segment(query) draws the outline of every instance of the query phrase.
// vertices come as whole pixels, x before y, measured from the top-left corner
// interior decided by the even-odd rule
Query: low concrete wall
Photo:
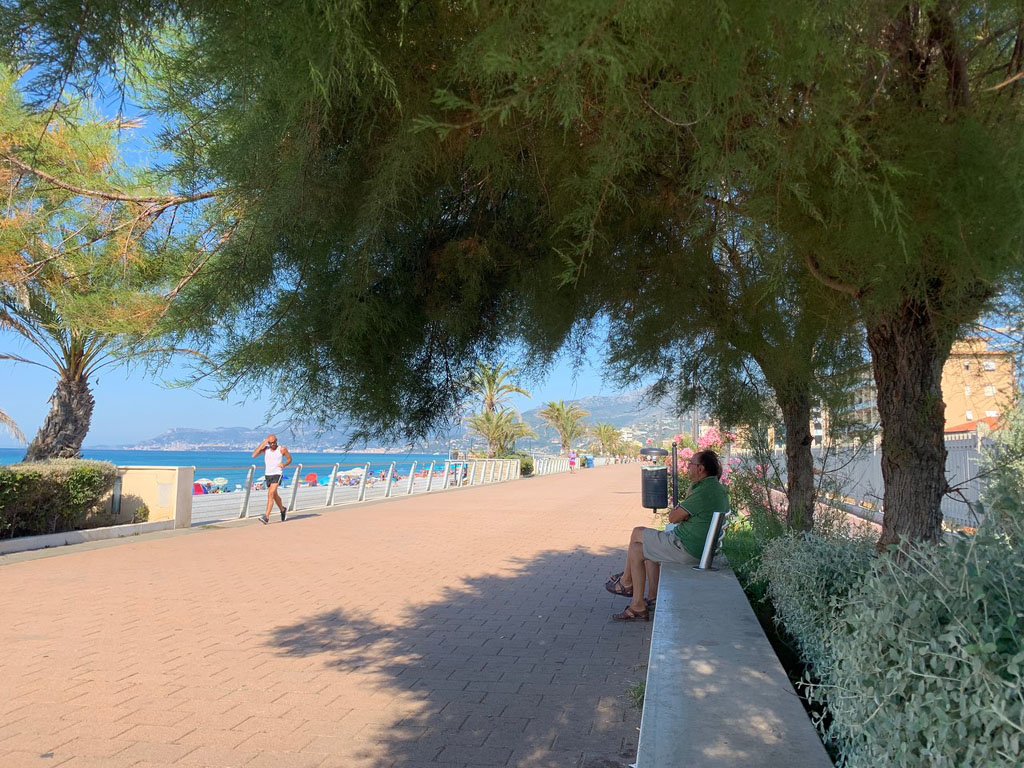
[[[0,556],[18,552],[105,540],[176,528],[173,520],[120,525],[36,536],[31,536],[0,540]]]
[[[144,504],[149,512],[148,522],[172,521],[175,528],[188,528],[191,523],[192,488],[194,471],[192,467],[136,466],[118,467],[118,478],[120,482],[120,494],[115,490],[114,503],[119,505],[118,517],[126,516],[130,520],[138,507]]]
[[[169,529],[190,527],[192,512],[192,488],[194,471],[192,467],[138,466],[122,466],[117,468],[117,476],[113,492],[104,503],[108,512],[112,512],[115,525],[59,533],[0,540],[0,555],[12,553],[116,538]],[[146,522],[133,523],[134,516],[141,505],[145,505],[149,514]]]
[[[636,767],[641,768],[733,768],[740,766],[767,768],[831,768],[832,763],[732,570],[723,562],[722,570],[697,572],[685,565],[663,564],[654,620]]]

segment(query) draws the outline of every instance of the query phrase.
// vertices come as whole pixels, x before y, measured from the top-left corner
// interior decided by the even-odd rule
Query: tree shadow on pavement
[[[609,615],[625,605],[601,588],[609,573],[621,569],[622,552],[577,550],[546,552],[528,560],[509,560],[514,571],[474,578],[443,590],[439,599],[402,610],[392,622],[380,623],[339,597],[339,606],[275,630],[267,642],[283,654],[323,660],[323,673],[316,685],[346,692],[339,697],[338,709],[351,710],[339,720],[338,741],[347,740],[354,763],[377,766],[480,765],[543,768],[616,768],[634,763],[640,714],[629,701],[627,688],[645,677],[651,625],[612,623]],[[334,753],[323,766],[346,765],[342,753]]]

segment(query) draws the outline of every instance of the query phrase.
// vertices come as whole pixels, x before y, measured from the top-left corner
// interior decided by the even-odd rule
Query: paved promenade
[[[493,766],[617,768],[633,762],[640,716],[625,697],[628,685],[644,679],[650,624],[613,624],[608,617],[624,605],[601,588],[607,574],[619,570],[631,526],[651,520],[639,504],[640,466],[623,465],[331,510],[265,526],[252,521],[89,548],[64,548],[57,557],[0,557],[0,765],[4,768],[193,766],[265,768],[427,766]]]

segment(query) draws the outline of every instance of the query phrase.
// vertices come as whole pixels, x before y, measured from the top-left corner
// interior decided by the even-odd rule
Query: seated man
[[[698,565],[714,512],[729,510],[727,490],[720,484],[721,464],[717,455],[711,450],[697,452],[689,461],[688,474],[691,484],[685,499],[669,512],[669,522],[677,524],[671,532],[642,527],[633,528],[624,572],[608,581],[604,587],[613,594],[632,598],[632,602],[622,613],[614,614],[612,618],[617,621],[648,621],[651,615],[643,597],[647,562],[677,562],[692,565]]]

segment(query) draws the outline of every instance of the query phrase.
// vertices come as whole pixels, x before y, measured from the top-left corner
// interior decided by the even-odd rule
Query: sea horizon
[[[111,462],[118,466],[190,466],[195,468],[195,477],[197,481],[205,476],[212,480],[223,479],[219,484],[229,489],[245,481],[250,467],[256,466],[252,478],[259,478],[264,474],[262,457],[253,458],[250,450],[207,450],[105,449],[83,448],[81,458]],[[406,475],[414,462],[420,470],[432,464],[441,465],[449,458],[446,454],[426,453],[405,451],[395,452],[361,451],[357,452],[313,451],[295,449],[290,451],[294,462],[285,470],[285,478],[289,483],[300,463],[302,479],[314,473],[320,482],[327,481],[336,464],[340,474],[347,469],[364,468],[369,464],[371,473],[385,471],[394,463],[396,473]],[[21,463],[26,448],[0,448],[0,466]]]

